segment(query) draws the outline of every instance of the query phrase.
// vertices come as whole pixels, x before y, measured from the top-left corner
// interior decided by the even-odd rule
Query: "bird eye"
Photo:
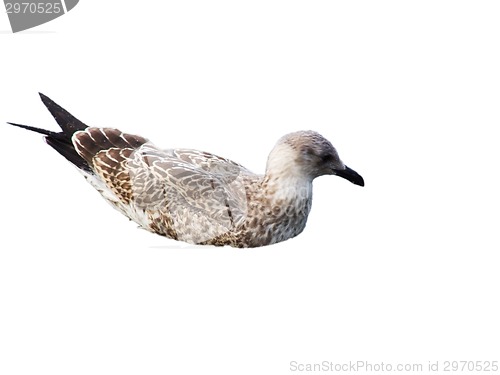
[[[329,154],[324,154],[321,158],[322,162],[329,162],[333,160],[333,155]]]

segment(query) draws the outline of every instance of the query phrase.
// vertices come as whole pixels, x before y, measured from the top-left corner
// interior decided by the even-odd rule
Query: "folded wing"
[[[234,230],[246,219],[247,205],[244,181],[251,173],[238,164],[211,154],[190,150],[160,150],[143,137],[125,134],[116,129],[88,128],[75,134],[73,138],[74,147],[122,204],[122,211],[129,216],[142,215],[144,217],[130,217],[136,221],[149,223],[149,230],[177,239],[194,243],[204,242]]]

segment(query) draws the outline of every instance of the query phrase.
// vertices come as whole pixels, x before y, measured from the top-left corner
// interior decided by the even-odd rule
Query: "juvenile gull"
[[[113,128],[89,127],[44,95],[40,94],[41,99],[63,131],[55,132],[20,124],[9,124],[43,134],[47,143],[73,164],[112,206],[146,230],[177,240],[195,244],[242,247],[254,247],[272,244],[294,237],[303,231],[311,208],[313,178],[324,175],[337,175],[357,185],[364,186],[363,178],[343,163],[331,143],[315,131],[299,131],[283,136],[269,154],[265,175],[254,174],[241,165],[210,153],[187,149],[161,150],[141,136],[127,134]]]

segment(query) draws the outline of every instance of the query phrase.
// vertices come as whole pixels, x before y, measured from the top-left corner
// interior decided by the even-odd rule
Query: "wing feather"
[[[117,198],[125,205],[133,207],[133,211],[147,215],[152,230],[180,240],[197,243],[204,242],[234,230],[246,219],[247,205],[244,179],[251,173],[240,165],[229,160],[207,153],[191,150],[160,150],[142,137],[124,134],[115,129],[89,128],[74,135],[75,150],[84,158]]]

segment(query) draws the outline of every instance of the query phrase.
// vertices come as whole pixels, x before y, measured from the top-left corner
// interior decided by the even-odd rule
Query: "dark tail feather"
[[[25,129],[42,134],[46,135],[47,136],[60,137],[64,137],[64,133],[58,133],[51,131],[26,125],[19,124],[10,122],[7,122],[8,124]]]
[[[88,126],[77,119],[68,112],[46,96],[40,93],[40,96],[43,102],[49,110],[63,131],[59,133],[26,125],[8,122],[8,124],[45,135],[46,142],[69,161],[79,168],[88,172],[93,172],[88,164],[76,151],[71,140],[73,134],[77,131],[86,129]]]
[[[48,145],[52,147],[60,154],[80,169],[84,170],[84,171],[93,173],[87,162],[77,153],[72,143],[52,137],[48,136],[45,139]]]
[[[84,124],[84,123],[77,119],[63,108],[42,93],[39,93],[40,97],[42,101],[50,112],[63,131],[66,136],[70,138],[77,131],[81,130],[85,130],[88,126]]]

